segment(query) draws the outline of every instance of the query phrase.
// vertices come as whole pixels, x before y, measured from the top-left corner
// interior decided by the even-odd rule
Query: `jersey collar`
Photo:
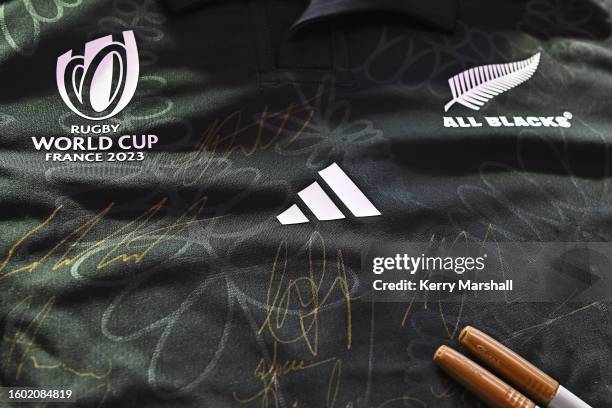
[[[310,4],[292,27],[293,31],[314,22],[331,17],[346,15],[351,13],[381,11],[401,13],[417,20],[426,22],[436,27],[447,30],[453,29],[457,16],[458,0],[310,0]],[[164,0],[169,8],[176,12],[186,11],[199,7],[216,0]]]
[[[453,29],[457,16],[458,0],[311,0],[310,4],[298,20],[293,24],[293,31],[303,26],[321,19],[329,17],[346,15],[351,13],[380,11],[401,13],[417,20],[426,22],[436,27],[447,30]]]

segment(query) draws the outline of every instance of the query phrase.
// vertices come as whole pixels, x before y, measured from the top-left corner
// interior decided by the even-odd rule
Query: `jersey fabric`
[[[7,0],[0,2],[0,378],[1,386],[73,390],[78,407],[295,407],[326,408],[415,407],[458,408],[478,406],[477,400],[433,365],[432,355],[441,344],[457,347],[460,328],[471,324],[498,338],[595,407],[612,407],[612,309],[606,297],[584,305],[571,302],[375,302],[367,300],[360,273],[362,252],[374,242],[427,242],[432,240],[606,242],[612,239],[611,139],[612,85],[611,1],[605,0],[165,0],[95,0],[42,1]],[[79,60],[59,71],[58,57],[84,55],[86,42],[110,35],[119,44],[113,61],[137,55],[138,73],[123,65],[125,84],[137,77],[137,87],[126,106],[102,120],[84,119],[80,98],[60,95],[57,86],[78,89]],[[356,217],[318,173],[336,164],[381,215]],[[305,206],[300,194],[315,182],[336,206],[333,221],[324,198]],[[502,84],[486,93],[469,93],[487,74]],[[102,154],[103,161],[71,160],[84,150]],[[297,205],[287,217],[300,223],[281,223],[276,217]],[[128,47],[128,31],[134,33],[135,47]],[[103,151],[104,136],[114,148]],[[117,94],[130,97],[127,84]],[[116,145],[125,134],[126,150]],[[321,217],[312,209],[321,204]]]

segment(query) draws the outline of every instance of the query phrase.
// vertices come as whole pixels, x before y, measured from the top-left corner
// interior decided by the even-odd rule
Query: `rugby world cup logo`
[[[113,40],[111,35],[105,36],[86,43],[83,55],[79,55],[70,50],[59,57],[57,61],[56,78],[59,92],[66,105],[75,113],[87,119],[94,120],[103,120],[114,116],[127,106],[136,91],[139,73],[139,61],[137,47],[133,31],[123,31],[123,42]]]

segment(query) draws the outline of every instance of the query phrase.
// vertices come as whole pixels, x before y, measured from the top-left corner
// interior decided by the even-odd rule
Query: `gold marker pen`
[[[538,408],[535,403],[497,377],[468,358],[454,350],[446,346],[441,346],[436,352],[434,356],[434,362],[442,368],[451,377],[492,408]]]
[[[559,382],[549,376],[520,356],[499,342],[477,329],[468,326],[464,328],[459,337],[460,342],[464,346],[480,360],[537,402],[549,408],[593,408],[559,384]]]

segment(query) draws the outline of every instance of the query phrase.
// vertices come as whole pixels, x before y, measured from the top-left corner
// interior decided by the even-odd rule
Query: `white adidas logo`
[[[380,216],[381,214],[378,210],[339,166],[335,163],[318,172],[321,177],[330,188],[355,217],[363,217]],[[342,212],[325,192],[316,180],[315,182],[297,193],[303,202],[319,221],[324,221],[342,219],[346,218]],[[309,220],[298,206],[295,204],[276,217],[280,223],[284,225],[307,223]]]

